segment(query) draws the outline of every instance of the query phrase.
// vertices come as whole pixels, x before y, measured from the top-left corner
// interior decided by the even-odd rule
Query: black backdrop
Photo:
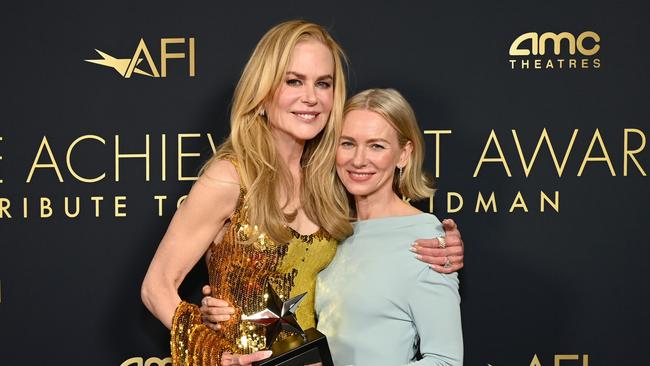
[[[440,173],[433,211],[441,218],[452,217],[459,223],[466,245],[466,267],[462,272],[462,308],[466,365],[645,365],[648,321],[648,171],[650,164],[646,143],[649,124],[648,10],[645,4],[584,1],[567,3],[513,2],[452,4],[448,2],[227,2],[117,2],[14,2],[3,5],[1,28],[3,39],[0,139],[0,344],[2,365],[76,364],[119,365],[156,365],[169,354],[167,330],[141,305],[138,287],[178,200],[191,187],[191,180],[179,179],[178,154],[182,154],[182,177],[191,177],[228,132],[228,106],[238,76],[255,43],[268,28],[284,20],[301,17],[327,26],[347,51],[351,61],[349,89],[351,93],[370,87],[393,87],[401,91],[413,105],[423,130],[447,130],[438,143],[430,131],[427,136],[427,170]],[[545,42],[546,54],[509,55],[510,45],[527,32],[565,34],[558,56],[553,51],[553,38]],[[166,52],[185,54],[185,59],[168,59],[165,78],[116,72],[134,56],[141,38],[150,54],[155,73],[144,52],[136,69],[152,75],[162,73],[161,39],[171,39]],[[206,276],[202,262],[181,287],[183,297],[197,301]],[[561,177],[544,142],[527,176],[526,169],[544,129],[548,134],[560,166],[571,145]],[[148,134],[150,175],[147,181],[145,158],[116,158],[116,145],[120,154],[145,153]],[[493,191],[497,211],[476,208],[479,193],[487,201]],[[83,61],[103,59],[96,49],[115,59],[116,69]],[[573,55],[567,38],[580,39],[585,38]],[[540,205],[540,191],[560,206]],[[77,217],[65,215],[65,197],[73,214],[79,197]],[[156,196],[166,196],[161,217]],[[530,38],[519,49],[533,49]]]

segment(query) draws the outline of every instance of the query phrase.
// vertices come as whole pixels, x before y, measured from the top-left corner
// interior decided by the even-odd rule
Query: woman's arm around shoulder
[[[142,299],[145,305],[166,327],[171,328],[175,310],[181,301],[177,290],[186,275],[201,258],[236,208],[240,193],[239,177],[232,162],[225,160],[216,160],[209,164],[192,188],[186,199],[176,211],[155,253],[143,282],[141,292]]]

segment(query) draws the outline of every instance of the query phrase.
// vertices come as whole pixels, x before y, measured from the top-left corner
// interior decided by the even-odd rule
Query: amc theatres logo
[[[103,58],[99,59],[88,59],[84,61],[112,68],[118,72],[123,78],[130,78],[134,73],[140,75],[157,78],[163,78],[167,77],[167,62],[172,59],[182,59],[187,63],[188,77],[195,77],[195,38],[161,38],[160,43],[160,47],[159,68],[144,40],[140,40],[134,52],[130,58],[117,58],[109,54],[98,49],[94,50]],[[174,53],[168,49],[174,47]]]
[[[522,70],[533,69],[598,69],[601,65],[600,59],[595,57],[601,48],[600,44],[601,38],[595,31],[585,31],[577,35],[567,32],[556,33],[546,32],[540,35],[535,32],[524,33],[516,38],[510,46],[509,51],[511,69],[518,69]]]

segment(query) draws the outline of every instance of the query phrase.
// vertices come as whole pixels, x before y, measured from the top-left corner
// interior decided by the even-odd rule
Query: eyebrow
[[[381,138],[373,138],[375,139],[370,139],[366,141],[367,143],[382,142],[383,142],[390,145],[390,143],[388,140]],[[356,141],[355,139],[349,136],[341,135],[340,138],[343,139],[354,141]]]
[[[304,80],[307,78],[306,75],[293,71],[288,71],[287,70],[286,75],[293,75],[298,78],[302,80]],[[321,80],[328,79],[333,80],[333,79],[332,75],[329,74],[318,77],[316,80]]]

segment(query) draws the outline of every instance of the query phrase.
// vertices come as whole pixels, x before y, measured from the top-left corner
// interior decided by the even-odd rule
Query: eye
[[[348,141],[342,141],[340,144],[341,147],[346,148],[350,148],[354,146],[354,144],[352,142]]]
[[[329,89],[331,87],[331,83],[326,81],[320,81],[316,83],[316,85],[317,87],[323,89]]]
[[[369,147],[371,147],[371,149],[376,150],[382,150],[386,148],[382,145],[378,144],[373,144]]]
[[[290,86],[298,86],[302,85],[302,84],[301,80],[297,79],[290,79],[286,81],[286,84]]]

